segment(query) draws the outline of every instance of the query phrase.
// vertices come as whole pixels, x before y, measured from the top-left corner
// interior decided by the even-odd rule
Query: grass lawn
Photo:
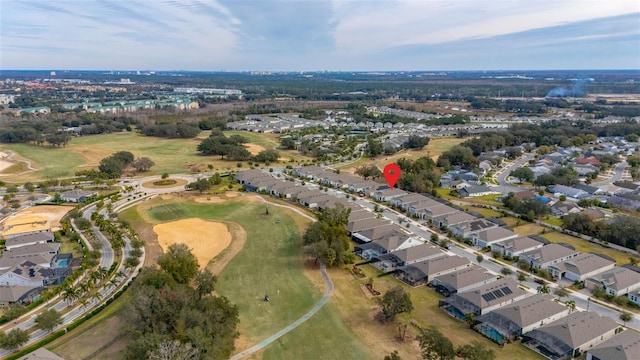
[[[522,236],[534,235],[538,235],[542,233],[543,230],[550,231],[549,229],[542,226],[527,222],[522,220],[521,225],[514,227],[514,232]]]
[[[502,214],[499,212],[491,209],[485,208],[476,207],[470,206],[465,207],[465,209],[469,211],[478,213],[482,215],[486,218],[499,218]]]
[[[240,308],[240,330],[242,337],[237,344],[238,351],[245,349],[272,335],[304,314],[321,298],[322,292],[304,274],[304,266],[301,255],[301,239],[296,220],[281,208],[270,207],[268,216],[264,215],[265,206],[261,204],[241,202],[232,202],[214,206],[156,200],[151,203],[147,213],[150,219],[155,222],[173,221],[183,218],[195,217],[212,220],[232,221],[242,226],[248,237],[242,252],[235,256],[218,276],[217,292],[226,296]],[[274,345],[265,349],[265,357],[278,358],[307,354],[322,354],[326,358],[343,358],[346,353],[367,354],[366,350],[351,331],[341,320],[339,316],[330,316],[332,312],[325,309],[305,323],[302,331],[298,328]],[[340,334],[340,342],[316,341],[309,343],[308,339],[324,339]],[[262,300],[266,293],[271,297],[270,303]],[[281,219],[279,224],[274,223],[274,219]]]
[[[208,134],[204,131],[198,139],[166,139],[144,136],[135,132],[120,133],[89,136],[73,138],[66,147],[58,148],[28,144],[6,144],[0,145],[0,149],[14,150],[19,156],[15,160],[25,160],[30,161],[33,167],[40,170],[23,173],[28,170],[25,163],[20,162],[2,172],[9,175],[2,180],[13,182],[35,181],[48,178],[56,178],[73,176],[76,171],[84,169],[97,168],[100,160],[118,151],[130,151],[137,157],[145,156],[150,158],[157,164],[143,175],[150,175],[164,173],[183,173],[193,171],[198,168],[202,171],[206,171],[209,164],[217,170],[236,169],[236,161],[220,160],[220,156],[202,156],[196,150],[199,143]],[[228,136],[238,134],[247,137],[251,142],[269,149],[279,144],[274,134],[260,134],[245,132],[225,132]],[[302,156],[296,151],[281,151],[282,158],[288,160],[292,158],[296,161],[303,161],[310,158]]]
[[[563,225],[563,221],[560,218],[552,216],[548,216],[548,218],[544,219],[542,221],[555,226],[561,226]]]
[[[126,316],[123,307],[129,298],[126,291],[121,297],[109,305],[98,314],[72,331],[46,346],[47,349],[68,360],[80,360],[102,349],[105,344],[111,343],[117,340],[120,334],[120,327],[123,321],[122,317]],[[95,355],[94,359],[112,359],[116,358],[122,346],[116,346],[112,345]]]
[[[607,248],[599,244],[590,242],[588,241],[555,231],[541,235],[545,238],[554,243],[566,243],[572,245],[579,253],[587,253],[592,252],[604,254],[616,260],[617,266],[629,263],[629,255],[617,250],[611,248]]]
[[[72,241],[65,237],[62,241],[59,253],[72,253],[74,258],[82,257],[83,253],[82,248],[80,244],[74,241]]]

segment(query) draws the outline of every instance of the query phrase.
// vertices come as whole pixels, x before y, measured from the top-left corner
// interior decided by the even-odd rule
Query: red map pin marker
[[[383,174],[388,183],[391,188],[393,188],[399,178],[401,174],[401,172],[400,168],[397,164],[393,163],[392,163],[390,164],[389,164],[384,167]]]

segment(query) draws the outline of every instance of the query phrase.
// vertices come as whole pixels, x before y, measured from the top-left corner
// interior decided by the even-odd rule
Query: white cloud
[[[411,1],[401,0],[393,2],[381,2],[372,8],[368,8],[367,3],[359,1],[336,1],[334,7],[338,13],[335,15],[339,22],[335,36],[338,49],[345,52],[366,52],[394,46],[425,44],[436,44],[460,40],[483,38],[508,34],[598,18],[627,14],[640,11],[640,3],[635,1],[621,0],[595,0],[535,1],[525,0],[503,1],[482,1],[470,0],[453,2],[440,0],[426,1]]]

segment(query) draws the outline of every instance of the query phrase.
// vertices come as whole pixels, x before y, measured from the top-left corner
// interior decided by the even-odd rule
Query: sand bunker
[[[14,164],[8,161],[4,160],[0,160],[0,172],[1,172],[10,167],[14,165]]]
[[[201,196],[194,198],[194,200],[199,203],[223,203],[226,201],[225,200],[217,196]]]
[[[226,224],[222,223],[206,221],[201,219],[186,219],[177,221],[155,225],[153,229],[157,235],[159,244],[165,252],[170,245],[177,243],[184,243],[190,248],[196,257],[201,268],[205,268],[208,262],[230,245],[231,241],[231,235]]]
[[[49,229],[56,231],[60,229],[60,221],[65,214],[74,208],[70,206],[61,206],[46,205],[42,206],[35,206],[25,209],[5,220],[3,224],[3,236],[14,234],[19,234],[24,232],[39,231]]]
[[[233,198],[239,196],[239,194],[237,192],[233,191],[227,191],[226,193],[225,191],[225,196],[229,198]]]
[[[258,145],[248,143],[250,144],[243,144],[252,155],[256,155],[266,149],[262,146]]]
[[[172,194],[164,194],[160,195],[160,197],[162,200],[170,200],[174,198],[174,195]]]

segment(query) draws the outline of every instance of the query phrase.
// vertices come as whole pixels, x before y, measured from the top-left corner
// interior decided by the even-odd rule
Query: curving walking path
[[[271,336],[250,348],[232,356],[229,360],[237,360],[254,353],[262,349],[294,329],[316,314],[324,305],[328,300],[332,294],[334,286],[326,271],[326,267],[324,263],[320,261],[320,268],[321,274],[326,285],[326,288],[322,298],[304,315],[292,323]],[[294,211],[300,215],[313,221],[317,221],[318,220],[294,207],[271,202],[260,196],[258,196],[264,203],[268,203],[278,207],[287,208]]]
[[[232,356],[229,360],[237,360],[254,353],[264,348],[300,325],[310,318],[320,310],[328,300],[332,294],[334,286],[331,280],[326,272],[326,268],[325,264],[321,262],[320,265],[320,270],[324,281],[327,286],[323,296],[314,306],[314,307],[301,317],[292,323],[271,336],[250,348]]]

